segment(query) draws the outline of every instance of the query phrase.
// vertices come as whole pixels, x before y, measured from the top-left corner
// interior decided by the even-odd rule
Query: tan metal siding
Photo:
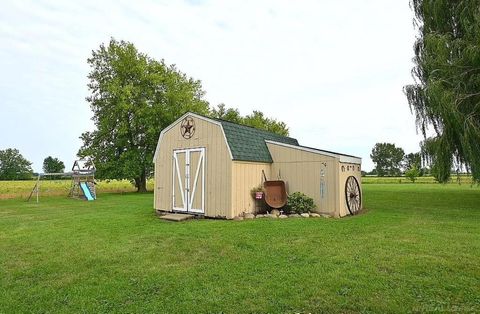
[[[338,192],[336,188],[338,185],[338,160],[334,157],[314,153],[277,145],[270,143],[266,143],[269,149],[273,159],[272,170],[272,179],[277,179],[278,175],[286,182],[287,192],[291,193],[299,191],[313,198],[317,207],[317,212],[326,213],[333,215],[338,207]],[[322,166],[325,170],[325,174],[324,178],[326,191],[324,190],[322,199],[320,186]]]
[[[262,184],[262,170],[264,170],[267,178],[270,178],[270,169],[271,167],[269,163],[258,163],[250,162],[234,161],[232,164],[232,205],[233,215],[236,216],[246,212],[246,213],[255,212],[255,201],[251,195],[251,189],[261,184]]]
[[[220,125],[194,117],[195,125],[195,133],[191,139],[186,139],[181,136],[180,127],[180,122],[164,133],[161,139],[160,147],[155,164],[155,208],[162,210],[172,210],[172,157],[174,149],[181,149],[201,147],[206,147],[205,157],[205,215],[211,217],[221,217],[232,218],[231,201],[231,191],[232,163],[226,142]]]

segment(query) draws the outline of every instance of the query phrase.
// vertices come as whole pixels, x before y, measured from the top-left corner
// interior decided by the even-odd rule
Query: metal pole
[[[38,175],[36,187],[36,201],[38,204],[39,200],[39,191],[40,179],[40,175]]]

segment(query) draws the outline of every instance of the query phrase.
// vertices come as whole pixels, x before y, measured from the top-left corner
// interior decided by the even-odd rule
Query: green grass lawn
[[[480,188],[465,185],[411,184],[364,185],[365,215],[339,219],[301,219],[236,221],[198,220],[181,223],[162,222],[156,217],[152,208],[152,194],[103,194],[95,203],[56,197],[46,197],[38,204],[17,200],[0,200],[0,312],[8,313],[19,312],[114,312],[163,313],[224,312],[228,313],[277,312],[423,312],[427,311],[480,312]]]

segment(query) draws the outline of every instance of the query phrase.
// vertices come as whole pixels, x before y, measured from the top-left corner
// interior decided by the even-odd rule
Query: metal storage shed
[[[280,173],[287,186],[287,192],[301,191],[314,199],[318,213],[326,213],[336,217],[344,216],[357,211],[361,208],[361,158],[302,146],[295,139],[226,121],[214,119],[192,113],[186,113],[161,132],[154,157],[155,174],[154,206],[155,210],[185,212],[230,219],[241,214],[255,211],[255,202],[249,190],[262,183],[262,170],[268,178],[275,177]],[[350,199],[349,191],[353,188],[358,189],[360,193],[356,200]]]

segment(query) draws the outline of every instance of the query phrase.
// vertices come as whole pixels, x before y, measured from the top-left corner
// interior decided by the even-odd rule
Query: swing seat
[[[274,181],[264,181],[265,199],[265,203],[272,208],[278,209],[284,207],[287,202],[287,195],[285,186],[285,182],[280,180]]]

